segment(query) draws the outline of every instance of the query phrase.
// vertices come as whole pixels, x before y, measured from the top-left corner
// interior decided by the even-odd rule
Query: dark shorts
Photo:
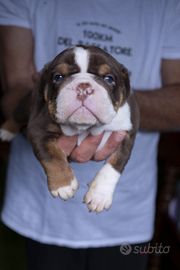
[[[121,270],[146,270],[148,258],[148,254],[145,253],[148,243],[137,244],[129,246],[125,246],[120,248],[120,246],[100,248],[74,249],[65,247],[61,247],[53,245],[42,244],[32,240],[28,239],[26,241],[26,252],[27,256],[28,270],[93,270],[112,270]]]

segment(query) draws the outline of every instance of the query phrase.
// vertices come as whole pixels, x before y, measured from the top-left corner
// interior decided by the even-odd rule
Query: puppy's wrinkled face
[[[128,74],[127,70],[112,57],[97,47],[91,46],[76,46],[66,50],[60,54],[45,68],[44,75],[46,81],[44,94],[49,110],[51,117],[60,124],[73,126],[81,130],[87,129],[92,126],[97,126],[105,124],[109,124],[116,115],[118,108],[123,105],[130,93]]]

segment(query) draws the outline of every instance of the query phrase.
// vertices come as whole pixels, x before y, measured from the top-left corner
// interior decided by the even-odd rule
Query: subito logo
[[[120,246],[120,250],[121,254],[125,255],[129,255],[131,253],[132,249],[130,245],[126,243],[125,243]]]

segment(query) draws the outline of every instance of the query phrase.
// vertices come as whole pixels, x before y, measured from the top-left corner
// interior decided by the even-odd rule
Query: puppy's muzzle
[[[83,101],[89,96],[93,93],[93,91],[92,87],[90,83],[80,83],[76,88],[75,90],[77,94],[77,99],[81,100],[82,101]]]

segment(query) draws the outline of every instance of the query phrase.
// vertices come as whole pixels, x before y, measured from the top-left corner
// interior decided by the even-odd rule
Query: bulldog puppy
[[[134,142],[135,137],[139,124],[139,114],[137,105],[134,98],[130,93],[130,85],[127,69],[106,52],[95,46],[82,46],[78,45],[70,48],[57,55],[54,60],[45,66],[33,92],[31,106],[31,111],[27,129],[28,138],[33,148],[35,155],[42,165],[47,176],[48,187],[53,197],[58,196],[64,200],[74,197],[75,192],[78,188],[78,182],[69,164],[66,156],[58,145],[58,138],[62,133],[68,136],[78,134],[78,146],[90,134],[97,135],[105,132],[97,151],[102,148],[113,131],[126,130],[126,137],[115,152],[109,157],[105,164],[88,185],[89,189],[84,197],[84,203],[87,204],[90,211],[100,212],[104,209],[108,210],[111,205],[115,188],[126,164],[129,158]],[[18,107],[11,119],[4,124],[1,130],[1,139],[10,141],[20,128],[25,121],[21,119]],[[23,105],[28,108],[30,95],[21,102],[21,113]]]

